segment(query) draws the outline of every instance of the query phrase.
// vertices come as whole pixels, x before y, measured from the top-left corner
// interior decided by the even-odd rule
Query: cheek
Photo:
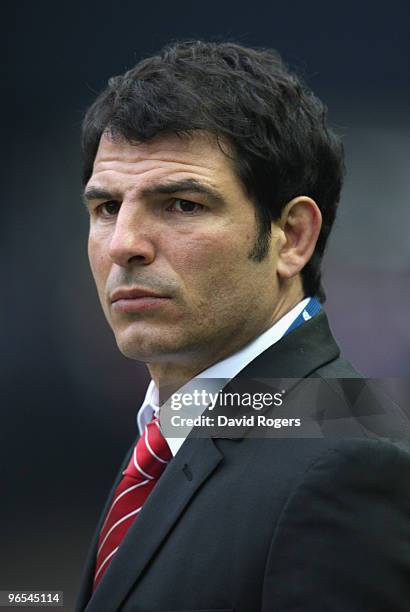
[[[196,233],[195,235],[185,236],[176,243],[173,258],[176,264],[182,270],[195,272],[199,270],[205,272],[222,266],[224,261],[227,262],[232,258],[234,250],[230,240],[224,234],[219,236],[216,232],[214,235]]]
[[[214,289],[221,289],[221,287],[236,285],[239,279],[243,279],[244,274],[249,274],[249,267],[250,261],[248,257],[250,246],[248,237],[238,240],[230,233],[215,231],[211,236],[209,232],[190,236],[184,236],[183,240],[179,240],[173,243],[172,256],[173,266],[187,290],[191,295],[196,288],[201,289],[205,288],[208,295]]]

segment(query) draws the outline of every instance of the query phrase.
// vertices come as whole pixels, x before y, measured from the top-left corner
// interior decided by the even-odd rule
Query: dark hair
[[[123,75],[109,79],[108,86],[99,96],[88,111],[83,122],[84,182],[89,180],[101,136],[106,130],[131,142],[144,142],[160,134],[171,133],[187,135],[198,129],[213,133],[230,144],[234,170],[255,205],[260,230],[258,239],[251,256],[260,261],[266,256],[269,243],[271,222],[278,219],[286,203],[298,195],[306,195],[315,200],[321,210],[323,223],[313,255],[301,272],[304,295],[317,295],[322,302],[325,296],[321,283],[321,262],[325,247],[335,216],[344,174],[343,148],[340,140],[326,123],[327,109],[299,79],[287,69],[277,51],[246,48],[237,44],[194,41],[184,41],[167,46],[157,55],[143,60]]]

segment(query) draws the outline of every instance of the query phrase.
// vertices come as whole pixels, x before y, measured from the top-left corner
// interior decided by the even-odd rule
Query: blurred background
[[[72,610],[84,557],[104,501],[122,458],[136,434],[135,418],[148,380],[145,368],[122,357],[105,322],[95,292],[86,257],[87,216],[80,199],[81,182],[80,125],[85,110],[112,75],[122,73],[143,56],[151,54],[170,40],[184,38],[227,39],[247,45],[275,47],[328,106],[331,124],[345,137],[347,176],[339,211],[325,261],[326,308],[332,327],[344,353],[365,376],[384,378],[398,399],[409,398],[410,360],[410,214],[409,45],[408,28],[410,9],[405,3],[266,2],[166,2],[108,1],[33,2],[22,0],[3,10],[3,37],[7,43],[2,101],[5,105],[2,123],[4,163],[1,242],[3,293],[1,304],[1,420],[2,544],[0,550],[0,589],[64,589],[66,610]]]

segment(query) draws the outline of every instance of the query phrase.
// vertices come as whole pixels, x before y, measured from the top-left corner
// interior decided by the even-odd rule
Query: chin
[[[178,348],[175,343],[165,343],[163,337],[150,337],[123,333],[116,335],[117,346],[121,353],[127,358],[147,363],[155,361],[157,362],[166,360],[173,356],[178,352]]]

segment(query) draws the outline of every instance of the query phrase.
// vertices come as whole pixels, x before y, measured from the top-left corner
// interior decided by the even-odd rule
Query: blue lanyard
[[[293,322],[286,331],[283,337],[298,327],[306,321],[312,318],[321,311],[321,306],[319,301],[316,297],[312,297],[307,304],[304,309]]]

